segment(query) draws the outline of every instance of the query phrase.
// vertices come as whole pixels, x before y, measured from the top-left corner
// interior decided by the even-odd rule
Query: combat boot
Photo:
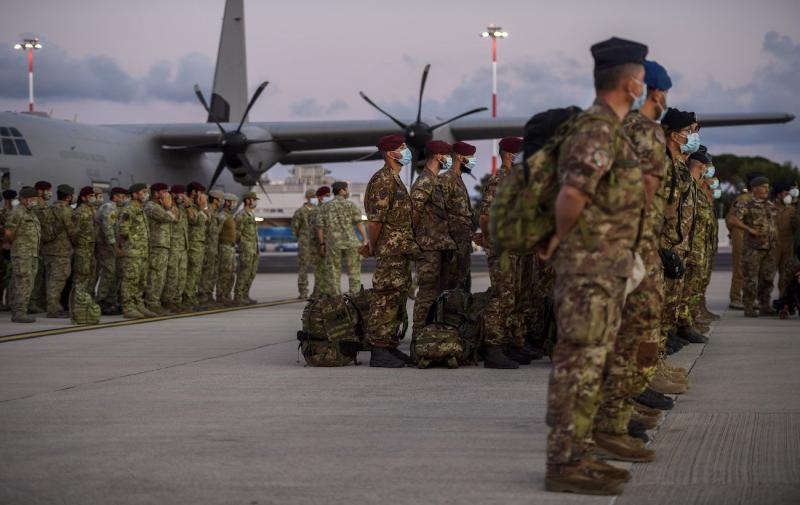
[[[158,315],[156,313],[148,309],[143,305],[138,307],[137,306],[138,313],[139,312],[145,317],[150,318],[155,317]]]
[[[374,347],[371,352],[370,367],[393,368],[404,368],[406,365],[403,360],[397,358],[387,349]]]
[[[502,346],[494,345],[487,345],[484,357],[484,368],[501,369],[518,369],[519,365],[517,362],[510,359],[504,354]]]
[[[632,477],[631,473],[627,470],[619,468],[599,460],[593,456],[586,460],[586,464],[592,469],[607,477],[620,480],[627,483]]]
[[[645,391],[635,398],[634,401],[651,408],[662,410],[671,410],[674,406],[674,401],[670,398],[648,387]]]
[[[677,336],[686,340],[687,340],[691,343],[698,343],[700,344],[708,342],[708,338],[697,331],[693,328],[689,327],[681,327],[678,329]]]
[[[637,462],[650,462],[654,460],[656,451],[646,448],[641,440],[632,437],[628,435],[618,435],[606,433],[594,432],[594,440],[597,446],[597,453],[599,456],[620,461]]]
[[[146,309],[160,316],[172,315],[172,312],[159,305],[145,305]]]
[[[259,303],[257,300],[253,299],[248,296],[248,297],[245,298],[247,305],[255,305]]]
[[[528,356],[533,361],[542,359],[544,355],[544,352],[542,348],[526,343],[522,348],[522,352]]]
[[[733,310],[745,310],[745,308],[741,301],[731,301],[728,307]]]
[[[647,433],[647,429],[644,424],[638,421],[631,419],[628,424],[628,435],[633,438],[640,439],[645,445],[650,441],[650,437]]]
[[[655,429],[660,421],[660,415],[652,416],[648,416],[641,413],[635,410],[631,415],[631,422],[636,422],[642,425],[646,430],[651,429]]]
[[[707,306],[703,304],[700,309],[703,314],[708,318],[713,321],[717,321],[721,319],[721,317],[717,314],[710,311]]]
[[[746,317],[755,318],[759,317],[759,313],[756,309],[751,306],[749,306],[744,308],[744,316]]]
[[[131,309],[123,312],[123,317],[126,319],[141,319],[145,317],[142,313],[135,309]]]
[[[586,461],[568,465],[554,465],[548,464],[545,479],[545,489],[554,492],[566,492],[591,495],[617,495],[622,492],[625,480],[608,477],[605,472],[594,468]]]
[[[36,317],[30,314],[20,312],[16,312],[12,314],[11,321],[17,323],[32,323],[36,322]]]
[[[759,310],[759,316],[775,316],[779,313],[776,310],[771,307],[767,305],[768,306],[761,306]]]
[[[41,307],[35,304],[31,304],[28,308],[28,313],[34,314],[39,313],[44,313],[46,309],[41,308]]]
[[[397,348],[392,348],[388,350],[391,354],[391,355],[398,359],[402,361],[407,365],[414,365],[414,360],[410,356],[401,351]]]
[[[60,311],[51,312],[47,312],[46,317],[49,318],[58,319],[62,319],[69,318],[70,316],[69,312],[64,310],[58,310]]]
[[[636,413],[649,417],[657,417],[660,421],[660,418],[662,411],[658,409],[646,406],[643,404],[632,400],[632,404]]]
[[[521,365],[528,365],[532,362],[532,358],[525,353],[524,353],[522,348],[512,347],[508,347],[505,351],[505,355],[511,360],[516,362]]]
[[[175,303],[171,302],[166,302],[162,304],[163,309],[173,314],[176,314],[180,312],[180,309]]]
[[[5,304],[1,304],[3,305],[0,305],[0,312],[6,312],[11,311],[11,307]]]

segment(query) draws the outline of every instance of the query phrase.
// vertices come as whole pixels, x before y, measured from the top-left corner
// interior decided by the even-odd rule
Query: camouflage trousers
[[[46,281],[45,265],[43,256],[38,256],[37,269],[30,299],[29,306],[32,312],[34,307],[45,311],[47,304]]]
[[[96,281],[97,260],[94,253],[94,246],[87,250],[75,249],[72,261],[72,280],[73,288],[78,288],[91,296],[94,296]]]
[[[449,265],[447,270],[448,276],[446,283],[445,290],[461,288],[470,293],[471,285],[471,264],[472,242],[470,237],[460,237],[455,239],[456,243],[456,249],[451,256]]]
[[[518,324],[515,319],[518,315],[515,310],[517,306],[516,297],[516,277],[519,260],[518,256],[509,255],[505,258],[500,258],[494,252],[488,251],[487,258],[490,275],[491,293],[484,317],[486,336],[485,341],[487,345],[510,345],[514,347],[524,346],[523,337],[514,331]]]
[[[783,241],[779,239],[775,251],[775,255],[776,267],[778,275],[778,289],[781,294],[785,291],[791,280],[795,271],[796,263],[793,248],[793,244],[791,240]]]
[[[373,293],[371,298],[366,330],[366,340],[371,346],[381,348],[396,348],[398,344],[398,331],[405,317],[400,311],[405,312],[408,293],[411,286],[411,257],[403,255],[377,256],[376,267],[373,277]]]
[[[144,295],[147,283],[148,271],[148,255],[143,256],[123,256],[118,258],[119,266],[120,294],[121,307],[123,312],[127,312],[144,307]]]
[[[646,251],[639,250],[647,272],[639,286],[627,297],[622,312],[620,328],[614,340],[613,349],[606,359],[605,376],[601,391],[602,400],[595,423],[595,431],[620,435],[628,434],[628,424],[633,413],[632,405],[629,400],[643,392],[654,375],[659,355],[659,344],[661,333],[661,308],[664,298],[663,265],[654,245]]]
[[[234,290],[234,301],[245,301],[249,299],[249,293],[257,272],[259,260],[259,252],[256,250],[245,250],[240,251],[239,258],[239,267]]]
[[[731,303],[742,303],[742,297],[743,281],[742,264],[744,241],[743,230],[736,228],[730,231],[730,236],[732,256],[732,277],[729,298]]]
[[[298,247],[298,252],[297,256],[298,262],[298,282],[297,280],[298,291],[300,298],[307,298],[309,293],[308,286],[309,286],[308,275],[309,273],[313,272],[319,259],[318,253],[310,244],[300,243]]]
[[[207,247],[204,252],[204,257],[202,273],[199,283],[199,297],[198,301],[201,305],[207,303],[213,299],[215,287],[217,285],[219,262],[218,263],[219,251],[219,247]]]
[[[555,306],[558,330],[558,339],[552,355],[552,368],[549,383],[546,422],[551,429],[547,442],[547,464],[567,464],[580,461],[592,452],[594,447],[593,434],[594,423],[601,400],[601,388],[608,354],[614,345],[614,338],[620,326],[626,278],[607,275],[589,275],[557,274],[555,285]]]
[[[219,302],[230,302],[235,279],[236,254],[234,245],[219,244],[218,271],[218,277],[216,299]]]
[[[318,256],[318,260],[315,267],[314,280],[314,285],[312,297],[317,297],[323,295],[335,296],[340,289],[334,282],[331,270],[331,264],[327,259],[327,253],[330,252],[326,250],[326,256]]]
[[[348,277],[348,293],[358,293],[361,288],[361,273],[362,261],[357,248],[339,249],[334,248],[326,251],[325,261],[329,262],[327,273],[330,277],[325,286],[330,285],[334,294],[339,295],[341,292],[341,278],[343,267],[346,269]]]
[[[9,294],[9,303],[12,313],[17,314],[24,314],[27,312],[39,264],[39,258],[35,257],[12,257],[11,261],[12,279],[10,283]]]
[[[682,302],[686,287],[687,271],[680,279],[673,279],[665,278],[665,284],[664,291],[665,295],[661,319],[662,343],[666,344],[666,335],[669,331],[678,327],[686,325],[687,319],[691,319],[690,315],[683,312],[684,306]],[[685,262],[684,253],[676,250],[681,259]],[[691,322],[687,325],[691,327]]]
[[[97,301],[101,308],[108,310],[116,308],[119,304],[119,299],[118,295],[119,291],[117,272],[118,265],[117,259],[112,246],[103,244],[97,246],[97,266],[99,275],[99,279],[97,291]]]
[[[448,277],[448,268],[450,264],[450,258],[454,251],[449,250],[441,251],[422,251],[418,253],[415,259],[416,274],[418,286],[418,290],[413,307],[413,316],[412,337],[416,337],[425,325],[429,310],[440,294],[444,291]]]
[[[683,300],[684,310],[688,311],[691,316],[691,319],[694,324],[695,317],[699,315],[699,309],[701,305],[703,293],[705,292],[706,283],[706,267],[705,262],[708,260],[704,257],[699,257],[695,260],[690,260],[686,266],[686,277]]]
[[[200,282],[203,273],[203,269],[205,254],[205,250],[204,243],[191,243],[188,251],[187,274],[184,292],[182,297],[184,302],[188,305],[193,307],[198,305],[198,298]]]
[[[61,295],[71,274],[71,260],[70,256],[45,256],[44,259],[46,290],[46,299],[47,297],[46,309],[48,313],[53,313],[65,310],[61,303]]]
[[[518,288],[520,292],[529,296],[529,301],[523,302],[523,315],[526,327],[525,339],[533,345],[540,347],[544,347],[550,336],[551,325],[553,324],[553,292],[555,280],[555,274],[552,266],[540,260],[536,255],[532,255],[532,274],[529,279],[524,275],[518,279]]]
[[[170,249],[167,272],[167,278],[162,295],[162,303],[178,304],[182,302],[181,298],[185,288],[187,269],[187,251],[183,249],[174,250]]]
[[[10,291],[9,286],[12,270],[12,264],[10,260],[0,255],[0,306],[5,307],[10,306]]]
[[[167,279],[170,250],[166,247],[151,247],[149,255],[148,264],[147,284],[145,292],[145,304],[149,309],[161,307],[161,301]]]
[[[756,301],[760,307],[770,307],[776,269],[774,250],[758,250],[746,247],[743,254],[742,266],[744,277],[744,282],[742,294],[742,301],[745,307],[757,308]]]

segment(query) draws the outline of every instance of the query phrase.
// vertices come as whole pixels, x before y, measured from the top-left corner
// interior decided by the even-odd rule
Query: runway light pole
[[[509,34],[500,27],[493,24],[490,24],[485,31],[479,35],[484,38],[491,38],[492,44],[492,105],[491,109],[492,113],[492,118],[496,118],[497,114],[497,38],[506,38]],[[492,174],[496,174],[498,150],[497,141],[493,141],[492,162]]]
[[[25,39],[20,43],[14,44],[14,49],[19,50],[27,50],[28,54],[28,61],[29,107],[29,112],[34,112],[33,72],[33,51],[43,48],[38,38],[31,38],[29,39]]]

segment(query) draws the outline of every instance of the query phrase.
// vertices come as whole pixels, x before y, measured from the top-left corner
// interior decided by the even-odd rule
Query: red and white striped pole
[[[483,38],[491,38],[492,42],[492,118],[497,118],[497,38],[507,38],[508,32],[503,31],[500,27],[490,24],[485,31],[480,34]],[[492,174],[495,174],[497,169],[498,147],[497,141],[493,139],[492,156]]]
[[[33,53],[34,51],[42,48],[38,38],[33,38],[29,39],[25,39],[20,43],[15,44],[14,48],[18,50],[27,50],[28,60],[28,80],[29,102],[29,112],[33,112],[34,110],[33,70]]]

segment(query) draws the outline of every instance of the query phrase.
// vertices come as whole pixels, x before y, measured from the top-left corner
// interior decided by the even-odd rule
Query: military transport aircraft
[[[268,84],[262,82],[248,102],[243,0],[226,0],[210,105],[196,86],[194,91],[209,116],[206,123],[105,125],[95,126],[51,118],[41,113],[0,112],[0,187],[17,189],[41,179],[78,186],[90,185],[104,189],[119,185],[127,186],[135,182],[159,180],[170,184],[192,180],[208,182],[209,186],[240,194],[259,182],[262,175],[276,164],[320,163],[362,160],[378,157],[372,147],[380,136],[403,131],[416,159],[422,157],[425,143],[433,138],[450,141],[494,139],[522,133],[527,117],[511,117],[499,119],[464,117],[487,109],[477,108],[432,125],[423,120],[421,107],[429,66],[423,72],[416,120],[401,121],[379,107],[362,92],[361,97],[389,119],[382,120],[295,122],[248,122],[248,112]],[[789,114],[697,114],[702,127],[786,123],[795,117]]]

